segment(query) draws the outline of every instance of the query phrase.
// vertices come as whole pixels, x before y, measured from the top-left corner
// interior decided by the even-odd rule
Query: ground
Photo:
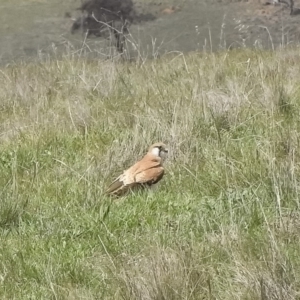
[[[299,115],[300,111],[299,94],[299,51],[295,49],[268,51],[240,49],[218,53],[171,54],[153,60],[122,62],[71,57],[35,63],[21,63],[0,68],[1,131],[0,138],[1,197],[0,208],[0,298],[5,299],[198,299],[274,299],[299,300],[299,226],[300,222],[299,207]],[[138,193],[119,200],[112,200],[103,193],[112,179],[144,154],[150,144],[156,141],[163,141],[169,146],[169,156],[165,164],[166,174],[155,191]]]
[[[65,11],[73,14],[74,2],[64,1],[59,8],[44,1],[2,1],[0,13],[4,13],[0,47],[8,49],[12,59],[4,59],[0,71],[0,244],[0,299],[77,299],[150,300],[154,299],[297,300],[300,296],[299,230],[300,226],[299,176],[300,172],[299,138],[300,126],[299,49],[291,46],[283,34],[282,46],[275,49],[282,32],[268,36],[269,49],[263,49],[263,41],[248,39],[249,28],[241,21],[251,17],[247,8],[256,6],[260,11],[254,19],[266,22],[265,14],[270,13],[274,27],[297,20],[281,8],[254,3],[198,3],[188,0],[172,13],[162,11],[178,3],[153,5],[160,13],[155,21],[131,27],[135,58],[128,60],[113,55],[105,56],[97,47],[96,58],[86,55],[93,45],[88,40],[84,45],[80,34],[77,41],[85,47],[76,48],[69,38],[70,18],[64,18]],[[166,173],[156,190],[134,193],[122,199],[112,199],[103,193],[114,178],[144,154],[150,144],[161,140],[169,146],[169,156],[165,163]],[[231,41],[231,27],[239,31],[238,40]],[[230,12],[242,12],[239,18],[234,19]],[[144,37],[152,42],[139,45]],[[39,48],[38,56],[28,59]],[[56,40],[58,32],[65,33]],[[60,46],[66,47],[62,55]],[[246,48],[247,43],[256,49]]]
[[[151,14],[157,17],[154,21],[133,25],[130,30],[131,34],[128,38],[128,57],[156,57],[166,52],[177,51],[185,52],[192,51],[207,51],[240,47],[273,48],[283,45],[295,43],[299,40],[299,16],[289,16],[289,9],[285,6],[264,5],[263,1],[238,2],[232,1],[206,1],[190,0],[182,1],[176,0],[154,1],[136,0],[135,5],[137,12],[145,14]],[[49,55],[73,54],[78,55],[87,54],[103,58],[114,55],[113,44],[109,41],[101,39],[91,39],[85,40],[82,34],[70,35],[71,21],[81,13],[75,9],[80,6],[80,1],[75,2],[71,0],[62,1],[19,1],[13,0],[8,2],[0,0],[0,15],[2,22],[0,29],[0,42],[1,62],[4,64],[13,60],[33,58],[45,58]],[[295,7],[300,6],[298,1],[295,1]]]

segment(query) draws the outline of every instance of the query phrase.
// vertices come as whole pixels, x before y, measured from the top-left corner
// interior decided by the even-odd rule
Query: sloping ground
[[[284,3],[276,5],[272,5],[266,1],[258,1],[258,3],[254,1],[250,3],[241,3],[239,6],[242,12],[242,16],[238,26],[242,37],[251,44],[260,44],[265,47],[267,41],[268,47],[271,48],[281,45],[297,44],[300,40],[300,26],[299,28],[300,16],[296,13],[299,11],[300,1],[296,0],[294,8],[294,15],[290,15],[290,7]]]
[[[39,0],[10,1],[0,0],[0,17],[2,24],[0,28],[0,60],[7,63],[9,60],[20,59],[39,56],[43,57],[44,54],[66,52],[74,51],[82,46],[83,37],[79,34],[75,37],[70,34],[71,27],[73,22],[70,17],[75,18],[81,13],[75,9],[80,6],[80,1],[76,1],[71,0],[61,1],[55,0],[51,1]],[[155,2],[135,1],[135,8],[138,13],[146,15],[151,14],[156,16],[163,15],[163,9],[172,8],[175,2],[171,0],[163,4]],[[95,48],[99,49],[110,45],[101,41],[95,40],[90,42],[88,46],[92,47],[95,43]]]
[[[135,0],[135,7],[138,12],[145,15],[150,14],[156,16],[156,20],[132,26],[130,30],[131,34],[128,38],[128,56],[135,56],[154,57],[167,51],[176,51],[217,50],[221,48],[249,46],[271,48],[283,44],[299,41],[299,16],[289,16],[289,9],[284,9],[284,6],[263,5],[263,1],[238,2],[234,1],[210,1],[188,0],[149,1]],[[0,0],[0,17],[2,24],[0,28],[0,62],[6,63],[12,60],[39,56],[41,57],[63,53],[73,53],[80,54],[93,52],[94,54],[104,58],[114,53],[111,41],[96,38],[85,40],[81,34],[71,35],[70,30],[72,23],[70,16],[74,18],[81,13],[74,10],[80,6],[80,1],[67,0],[63,1],[54,0],[50,1],[42,0],[10,1]],[[299,5],[299,1],[295,1],[295,6]]]

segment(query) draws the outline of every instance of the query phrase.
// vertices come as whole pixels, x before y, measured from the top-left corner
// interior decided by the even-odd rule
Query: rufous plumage
[[[162,165],[168,151],[168,150],[165,144],[161,142],[158,142],[149,147],[148,153],[139,161],[132,166],[128,169],[123,172],[109,187],[106,193],[112,195],[121,196],[125,194],[129,191],[137,187],[150,186],[159,182],[162,178],[164,174],[164,169]]]

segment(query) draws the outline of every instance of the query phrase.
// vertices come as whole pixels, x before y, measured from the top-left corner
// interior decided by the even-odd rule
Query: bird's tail
[[[119,191],[120,191],[123,186],[123,183],[118,177],[108,188],[105,193],[107,194],[111,194],[111,195],[115,194],[117,195]]]

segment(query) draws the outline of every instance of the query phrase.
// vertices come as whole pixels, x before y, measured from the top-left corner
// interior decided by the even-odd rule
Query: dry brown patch
[[[181,10],[182,9],[178,6],[170,6],[172,7],[168,7],[162,10],[161,9],[161,14],[165,15],[169,15]]]

